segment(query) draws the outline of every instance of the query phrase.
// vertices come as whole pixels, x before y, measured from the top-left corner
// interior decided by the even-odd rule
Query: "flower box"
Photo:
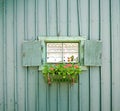
[[[48,64],[44,65],[44,67],[42,71],[43,75],[45,79],[48,83],[49,84],[51,84],[53,82],[69,82],[73,84],[73,83],[77,82],[78,78],[78,76],[81,72],[81,69],[79,65],[74,63],[67,63],[69,64],[65,63],[67,64]]]

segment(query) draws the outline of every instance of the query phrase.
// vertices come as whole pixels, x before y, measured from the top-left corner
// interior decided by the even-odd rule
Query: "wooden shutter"
[[[34,41],[30,42],[24,42],[23,44],[22,57],[23,59],[22,58],[23,62],[23,66],[39,66],[41,63],[41,45],[39,41]]]
[[[87,66],[101,66],[101,63],[102,59],[101,61],[102,51],[102,42],[100,41],[90,40],[86,40],[84,44],[84,65]]]

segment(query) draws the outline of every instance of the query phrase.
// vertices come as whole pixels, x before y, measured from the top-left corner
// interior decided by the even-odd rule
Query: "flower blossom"
[[[54,70],[54,68],[52,67],[50,67],[50,70]]]
[[[74,68],[79,68],[79,66],[77,65],[75,65]]]

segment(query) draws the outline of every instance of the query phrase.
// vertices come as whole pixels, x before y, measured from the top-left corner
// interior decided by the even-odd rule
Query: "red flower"
[[[74,68],[79,68],[79,66],[77,65],[75,65]]]
[[[50,67],[50,70],[54,70],[54,68],[52,67]]]
[[[65,68],[67,68],[66,64],[64,67]]]
[[[72,64],[66,64],[67,67],[72,67]]]

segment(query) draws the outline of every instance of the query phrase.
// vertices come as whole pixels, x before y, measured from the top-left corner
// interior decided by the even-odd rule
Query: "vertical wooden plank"
[[[72,1],[74,0],[72,0],[68,0],[72,3],[70,3],[70,9],[69,7],[70,13],[69,12],[70,16],[70,25],[71,23],[70,28],[70,32],[69,32],[71,36],[78,36],[78,19],[77,6],[77,0]]]
[[[56,0],[56,28],[57,36],[61,35],[60,34],[60,0]]]
[[[70,94],[69,92],[70,96],[69,94],[69,99],[68,99],[70,103],[69,106],[69,111],[78,111],[79,107],[78,106],[78,92],[79,94],[78,89],[78,83],[75,83],[69,87],[70,89],[69,88]]]
[[[60,9],[59,8],[60,12],[60,17],[59,15],[60,22],[59,20],[60,24],[59,22],[60,26],[60,35],[62,36],[63,34],[63,36],[67,35],[67,0],[60,0],[59,4],[60,6],[59,5]]]
[[[38,84],[37,83],[36,76],[38,73],[37,67],[29,67],[28,69],[27,78],[28,76],[28,81],[27,86],[28,84],[27,88],[28,88],[27,94],[28,92],[28,99],[27,97],[28,101],[27,101],[28,103],[28,109],[29,111],[33,111],[36,110],[37,101],[36,98],[36,90],[37,92],[36,88]],[[35,32],[36,34],[36,27],[35,23],[36,23],[35,15],[36,17],[35,13],[36,15],[35,10],[36,12],[35,5],[36,5],[35,2],[36,1],[30,0],[27,1],[27,6],[28,10],[27,13],[28,11],[27,16],[27,24],[28,22],[27,27],[28,25],[27,32],[28,32],[27,35],[29,40],[34,40],[36,39],[35,34],[36,36]]]
[[[102,59],[102,64],[101,73],[102,71],[101,76],[101,96],[102,94],[101,99],[101,107],[102,105],[101,110],[104,111],[110,111],[110,22],[109,24],[110,19],[109,12],[110,14],[109,10],[110,12],[109,7],[109,0],[103,1],[105,0],[102,0],[101,3],[101,38],[103,42]]]
[[[69,27],[68,33],[67,31],[68,36],[76,36],[77,35],[78,37],[78,17],[77,13],[78,15],[77,10],[78,12],[77,7],[77,0],[72,1],[74,0],[69,0],[68,5],[69,9],[68,7],[68,17],[70,21],[67,23],[69,23],[68,27],[69,25],[68,29]],[[72,111],[77,111],[78,109],[78,83],[76,83],[72,86],[71,87],[69,83],[69,93],[68,104],[69,106],[68,107],[69,109],[67,110]]]
[[[58,104],[57,99],[57,83],[51,83],[53,84],[49,86],[50,90],[49,94],[50,92],[49,96],[51,97],[49,98],[50,110],[48,111],[57,111],[57,106],[58,106],[57,102]]]
[[[13,0],[8,0],[10,1],[6,1],[6,15],[7,13],[6,18],[7,27],[6,30],[6,34],[7,40],[6,38],[7,42],[6,40],[7,45],[6,43],[7,47],[7,53],[6,51],[7,57],[7,65],[6,69],[7,77],[7,110],[14,110],[14,48],[13,46],[14,42],[13,35],[14,37],[13,32],[13,21],[14,23],[13,18]]]
[[[112,94],[113,96],[113,89],[112,84],[113,80],[112,75],[113,77],[113,67],[112,69],[113,65],[113,62],[112,64],[113,60],[113,55],[112,57],[113,53],[112,55],[113,51],[113,47],[112,49],[113,45],[112,38],[112,8],[111,10],[112,6],[112,0],[109,0],[109,13],[110,19],[109,20],[110,26],[109,24],[110,32],[110,47],[109,45],[110,49],[110,110],[112,111],[113,107],[113,99],[112,101],[113,97]]]
[[[46,90],[47,92],[46,88],[46,84],[47,85],[45,81],[44,80],[43,76],[41,72],[39,72],[39,110],[42,111],[47,111],[46,104],[47,103],[46,100],[47,100],[46,95]]]
[[[17,91],[18,85],[18,80],[17,76],[18,78],[17,71],[17,66],[16,68],[17,64],[17,44],[16,46],[17,42],[17,7],[16,9],[17,5],[17,1],[15,0],[13,2],[13,22],[14,20],[13,29],[13,40],[14,54],[13,52],[14,56],[14,67],[15,67],[13,71],[14,71],[14,109],[17,111],[18,111],[18,89]]]
[[[47,29],[49,30],[46,30],[50,33],[48,33],[49,35],[47,36],[56,35],[54,36],[58,35],[59,36],[58,32],[59,30],[59,1],[57,0],[52,0],[50,1],[48,0],[48,27]],[[49,92],[47,96],[49,97],[47,97],[49,102],[50,103],[46,102],[49,104],[48,107],[48,111],[56,111],[58,108],[58,104],[57,106],[59,96],[58,98],[58,90],[57,92],[58,88],[58,84],[57,83],[53,83],[52,85],[47,87],[47,88]]]
[[[4,13],[3,15],[4,11],[3,9],[4,9],[3,1],[1,0],[0,3],[0,25],[1,23],[0,28],[0,38],[1,36],[0,45],[0,53],[1,51],[0,56],[0,62],[1,60],[0,65],[0,73],[1,71],[0,76],[0,111],[3,111],[3,105],[4,103],[3,90],[4,89],[3,86],[4,88],[3,83],[4,81],[3,76],[4,78],[3,73],[4,75],[3,66],[3,27],[4,29],[3,22],[4,24],[3,19]]]
[[[100,86],[99,82],[100,84],[99,71],[99,67],[90,67],[90,110],[93,111],[100,111]],[[94,39],[95,40],[99,39],[99,30],[100,32],[99,27],[99,1],[97,0],[91,0],[90,3],[90,39]]]
[[[80,19],[80,35],[84,36],[88,36],[88,9],[89,11],[88,6],[89,5],[88,0],[78,0],[79,5],[78,3],[79,7],[79,11]]]
[[[36,103],[35,105],[36,101],[36,96],[35,98],[36,94],[36,90],[37,92],[36,87],[38,84],[36,84],[36,74],[38,74],[38,67],[29,67],[28,70],[28,110],[31,111],[35,110],[36,108]]]
[[[27,0],[25,1],[24,2],[24,39],[27,40],[28,38],[28,2],[27,4],[28,0]],[[28,68],[24,69],[25,71],[25,90],[24,88],[25,92],[25,111],[29,110],[28,109]]]
[[[91,102],[90,104],[91,106],[90,105],[91,111],[96,111],[96,109],[99,111],[100,109],[100,102],[99,104],[100,100],[99,101],[100,97],[100,92],[99,79],[99,72],[98,74],[99,68],[91,68],[90,71],[90,75],[91,73],[90,78],[90,90],[91,88],[90,92],[91,91],[90,95],[91,93],[90,98],[91,98],[90,101]]]
[[[46,31],[47,27],[47,15],[46,17],[47,13],[47,7],[48,9],[47,4],[47,0],[42,1],[44,0],[39,0],[38,3],[38,34],[41,36],[46,36],[47,30]],[[41,70],[39,73],[39,110],[42,111],[47,111],[47,86],[46,81],[45,83]],[[41,57],[46,56],[43,54],[41,54]]]
[[[83,72],[79,77],[79,104],[78,102],[79,106],[79,111],[87,111],[91,110],[88,108],[90,108],[89,103],[89,71],[83,71]],[[80,19],[79,17],[80,21],[80,35],[84,36],[88,36],[89,32],[88,33],[89,27],[89,22],[88,24],[89,18],[89,12],[88,14],[89,8],[89,4],[88,0],[78,0],[79,6],[79,11]]]
[[[33,2],[32,0],[28,0],[27,4],[28,6],[28,16],[27,14],[28,18],[28,22],[27,20],[28,24],[28,39],[31,40],[35,40],[35,1]]]
[[[46,0],[45,4],[46,8],[45,12],[46,10],[46,35],[47,37],[50,33],[49,28],[50,30],[49,18],[50,14],[49,16],[50,12],[49,14],[49,0]]]
[[[6,46],[7,41],[6,38],[7,40],[6,31],[7,28],[6,23],[7,25],[6,20],[6,11],[7,13],[6,8],[6,2],[5,0],[3,4],[4,8],[3,19],[3,65],[4,63],[3,68],[3,76],[4,74],[3,79],[3,97],[4,101],[3,99],[4,103],[4,111],[8,110],[7,109],[7,73],[6,69],[7,65],[7,53],[6,55],[7,51],[7,44]]]
[[[89,75],[88,71],[82,71],[84,72],[80,75],[79,76],[79,111],[82,111],[80,110],[85,111],[83,110],[88,111],[90,110],[89,107],[90,107],[89,104],[89,78],[88,73]]]
[[[17,18],[17,24],[16,28],[17,32],[16,40],[17,54],[16,53],[17,58],[16,56],[17,61],[16,68],[17,75],[17,79],[18,87],[17,85],[18,89],[18,98],[17,96],[18,100],[18,111],[25,111],[25,97],[26,99],[25,92],[25,78],[26,74],[24,73],[26,73],[25,68],[21,67],[22,66],[22,62],[20,58],[21,58],[21,51],[22,49],[21,44],[23,43],[24,37],[26,38],[24,27],[25,25],[24,16],[25,18],[24,14],[27,14],[23,11],[25,11],[24,5],[25,7],[24,0],[17,0],[17,16],[16,14]]]
[[[71,3],[70,5],[71,1],[72,0],[67,0],[67,33],[66,31],[67,36],[70,36],[71,34]],[[68,110],[71,110],[70,104],[71,105],[70,103],[71,99],[71,95],[70,86],[68,83]]]
[[[69,85],[66,83],[60,83],[59,92],[59,96],[58,94],[59,98],[59,105],[60,103],[59,111],[69,111],[69,106],[68,108],[69,102],[69,95],[68,97],[69,88],[68,90]]]
[[[36,105],[35,109],[36,111],[39,111],[39,72],[38,72],[38,67],[37,67],[37,72],[35,76],[35,85],[36,85],[35,90],[36,92],[35,92],[35,105]],[[38,27],[39,25],[38,24],[40,23],[38,22],[38,0],[35,0],[35,39],[38,39]],[[39,52],[41,53],[41,48]],[[41,54],[40,54],[40,58],[41,58]],[[41,63],[40,63],[41,66]],[[40,47],[42,47],[40,46]],[[41,45],[41,44],[40,45]],[[41,59],[40,59],[41,60]]]
[[[64,35],[65,37],[65,35],[69,36],[70,34],[70,23],[71,25],[70,20],[70,9],[71,11],[70,6],[70,2],[72,1],[68,0],[60,0],[59,2],[59,6],[60,10],[59,8],[60,13],[58,14],[60,14],[59,18],[60,16],[59,22],[60,30],[59,28],[60,33],[58,32],[60,35]],[[71,93],[70,90],[70,85],[67,83],[62,83],[58,84],[58,111],[65,111],[63,110],[68,111],[72,110],[69,108],[71,108],[70,105],[71,105],[70,102],[71,101],[70,98],[71,95],[69,94]]]
[[[40,36],[43,36],[44,35],[45,37],[46,33],[46,3],[45,5],[46,1],[47,0],[39,0],[38,3],[38,32]]]
[[[53,35],[58,35],[56,34],[57,30],[57,29],[56,25],[57,27],[56,22],[56,0],[52,0],[50,1],[48,0],[48,25],[49,23],[48,27],[49,25],[48,29],[49,27],[49,32],[51,33],[48,33],[52,36]]]
[[[98,39],[99,35],[99,1],[97,0],[91,0],[90,3],[90,35],[91,39],[95,39],[95,40]],[[96,37],[97,38],[95,38],[95,37]]]
[[[70,36],[71,34],[71,0],[67,0],[67,36]]]
[[[112,50],[111,48],[112,52],[112,110],[115,111],[119,110],[120,109],[120,105],[117,103],[120,103],[120,98],[119,100],[120,96],[120,76],[119,71],[118,73],[120,66],[119,68],[120,64],[119,60],[120,58],[120,52],[119,48],[120,40],[120,1],[118,0],[111,0],[111,24],[112,28],[111,26],[112,36],[111,34],[112,38],[112,48],[111,46]]]
[[[58,87],[57,90],[57,105],[58,103],[57,107],[58,111],[65,111],[63,110],[67,111],[70,109],[68,108],[69,102],[69,91],[68,89],[69,87],[67,83],[61,83],[59,84],[58,82],[57,87]],[[67,4],[68,6],[67,2],[68,4],[67,0],[59,0],[58,4],[59,6],[59,10],[58,8],[59,12],[59,22],[58,20],[59,24],[59,32],[56,33],[61,36],[63,35],[63,36],[67,35],[67,32],[68,28],[67,30],[68,26],[67,28],[68,24],[68,18],[67,20],[68,16],[67,18],[68,12],[68,11],[67,7],[68,9]]]

